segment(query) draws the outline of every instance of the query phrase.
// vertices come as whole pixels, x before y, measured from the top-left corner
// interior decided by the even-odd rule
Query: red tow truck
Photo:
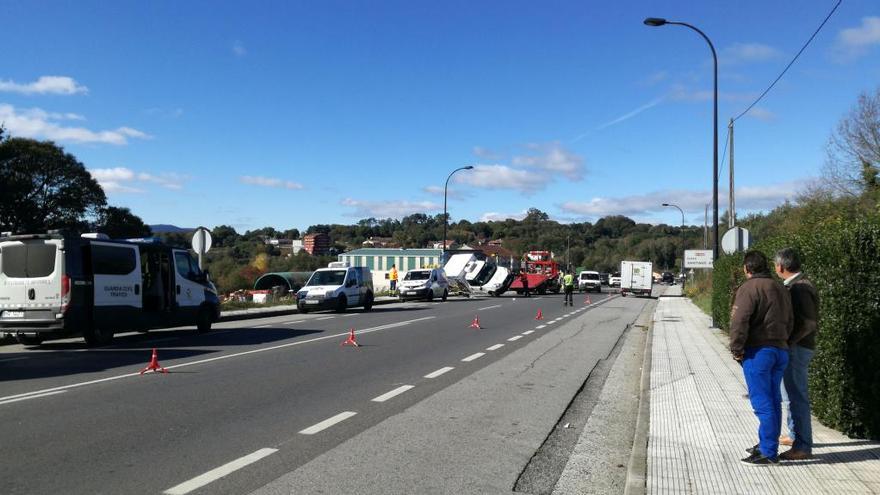
[[[559,293],[561,289],[561,285],[559,267],[558,263],[552,259],[552,255],[550,251],[530,251],[523,256],[523,270],[527,275],[529,291],[541,294],[545,294],[549,291],[555,293]],[[516,277],[510,287],[510,290],[514,290],[519,294],[524,294],[524,289],[520,277]]]

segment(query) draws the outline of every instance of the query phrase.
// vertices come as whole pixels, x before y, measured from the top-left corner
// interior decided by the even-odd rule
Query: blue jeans
[[[783,375],[784,391],[787,396],[789,403],[788,427],[790,432],[790,437],[794,440],[793,449],[808,453],[812,453],[812,434],[809,395],[808,394],[808,370],[809,364],[814,354],[814,350],[795,345],[790,350],[790,358],[789,363]]]
[[[759,449],[766,458],[776,459],[778,451],[778,439],[781,428],[781,384],[784,372],[788,364],[789,354],[787,350],[770,346],[746,348],[743,363],[743,370],[749,393],[750,402],[759,421]]]

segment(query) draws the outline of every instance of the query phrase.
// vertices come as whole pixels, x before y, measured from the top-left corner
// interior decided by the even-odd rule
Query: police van
[[[74,234],[56,231],[43,234],[10,235],[0,238],[0,334],[15,335],[22,344],[39,345],[44,339],[81,335],[89,345],[104,345],[111,341],[114,334],[122,331],[193,325],[200,331],[208,331],[219,316],[219,301],[216,289],[187,250],[172,248],[154,239],[112,240],[102,234]]]

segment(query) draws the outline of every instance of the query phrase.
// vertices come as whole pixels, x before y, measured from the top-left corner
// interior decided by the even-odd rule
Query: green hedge
[[[880,301],[880,217],[867,217],[847,220],[838,220],[791,235],[766,240],[755,246],[771,259],[777,249],[789,245],[801,254],[804,272],[816,285],[820,298],[820,326],[816,352],[810,371],[810,389],[813,412],[823,423],[851,436],[880,439]],[[732,296],[741,281],[742,254],[723,256],[716,263],[713,275],[713,315],[721,328],[728,329]]]

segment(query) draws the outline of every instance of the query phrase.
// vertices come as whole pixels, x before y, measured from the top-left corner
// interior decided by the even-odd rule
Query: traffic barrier
[[[534,319],[537,320],[543,320],[543,317],[542,310],[539,308],[536,315]]]
[[[355,347],[359,347],[359,345],[356,340],[355,337],[355,332],[353,328],[351,328],[349,332],[349,334],[346,340],[341,343],[340,346],[351,345]]]
[[[480,324],[479,317],[477,316],[476,315],[470,326],[470,328],[478,329],[482,329],[481,325]]]
[[[161,366],[158,361],[157,350],[156,348],[152,348],[152,355],[150,363],[143,369],[140,372],[141,375],[148,371],[160,372],[164,373],[168,373],[167,369]]]

